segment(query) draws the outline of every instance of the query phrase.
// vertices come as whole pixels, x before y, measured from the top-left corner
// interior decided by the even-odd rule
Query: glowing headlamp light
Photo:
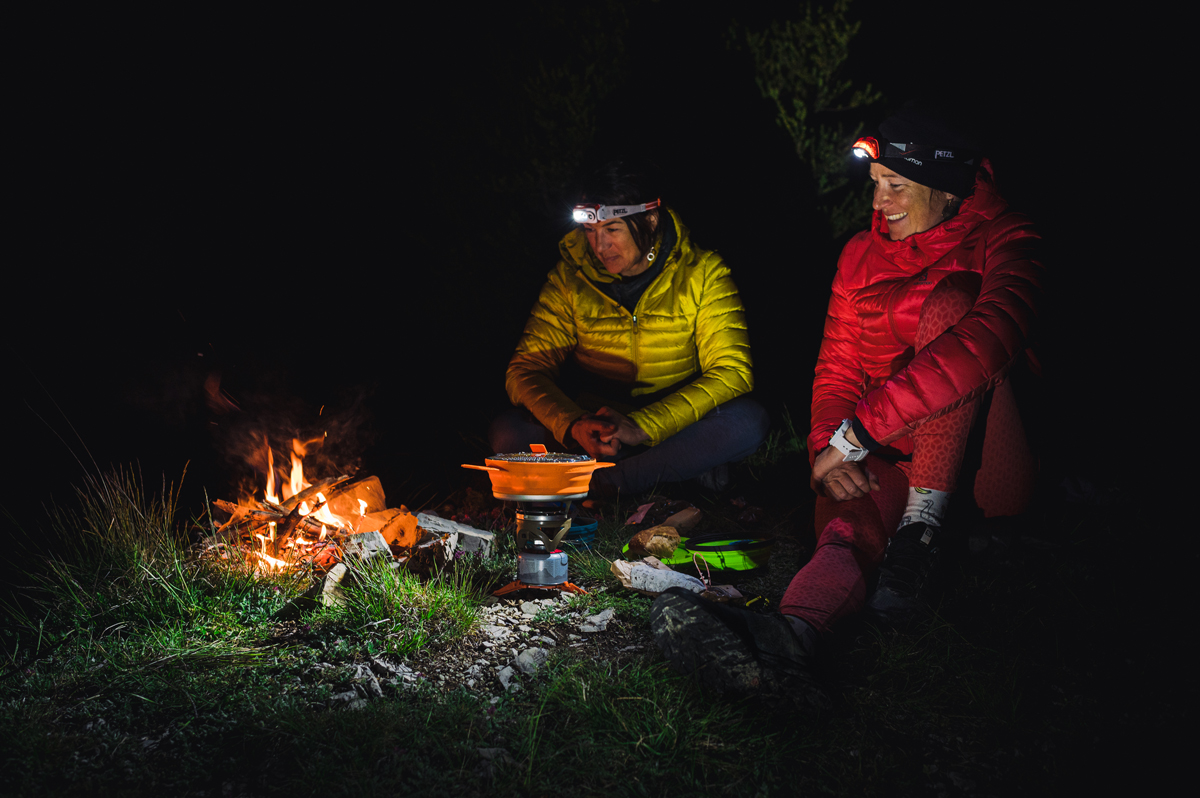
[[[854,144],[852,148],[854,155],[860,158],[870,158],[878,161],[880,155],[880,149],[878,141],[872,137],[864,137],[858,139]]]
[[[604,222],[612,219],[631,215],[659,207],[662,199],[656,199],[648,203],[637,205],[614,205],[580,204],[574,206],[572,216],[574,222],[582,224]]]

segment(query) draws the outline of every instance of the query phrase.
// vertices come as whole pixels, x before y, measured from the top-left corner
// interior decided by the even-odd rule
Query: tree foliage
[[[858,32],[861,23],[847,18],[851,0],[836,0],[828,8],[810,1],[805,3],[799,19],[773,22],[763,31],[746,30],[743,38],[754,60],[757,84],[764,97],[775,103],[778,123],[790,134],[800,160],[811,170],[816,186],[818,208],[827,215],[834,237],[865,225],[869,217],[869,192],[851,185],[846,166],[850,146],[862,130],[862,115],[883,96],[869,84],[859,88],[840,73],[849,55],[850,42]]]

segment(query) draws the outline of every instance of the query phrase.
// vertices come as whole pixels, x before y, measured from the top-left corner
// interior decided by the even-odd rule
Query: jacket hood
[[[977,174],[974,191],[964,202],[954,217],[921,233],[914,234],[903,240],[893,242],[888,236],[888,225],[881,210],[873,213],[871,231],[872,245],[895,262],[922,268],[939,259],[962,240],[967,233],[1004,212],[1008,206],[996,187],[990,162],[985,157]]]
[[[565,235],[559,243],[560,256],[563,261],[582,271],[589,280],[596,283],[614,283],[620,278],[609,273],[591,251],[582,227],[576,227]],[[680,253],[689,237],[689,231],[682,223],[676,213],[670,207],[664,207],[670,220],[674,223],[676,235],[670,251],[666,255],[663,268],[668,268],[675,261],[679,259]],[[669,237],[664,234],[664,241]]]

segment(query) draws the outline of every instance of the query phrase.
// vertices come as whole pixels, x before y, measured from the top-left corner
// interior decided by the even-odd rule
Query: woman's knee
[[[731,457],[731,461],[743,459],[753,453],[767,436],[770,425],[770,416],[760,403],[747,396],[740,396],[721,405],[716,409],[717,413],[729,426],[735,443],[729,448],[737,450],[736,456]]]

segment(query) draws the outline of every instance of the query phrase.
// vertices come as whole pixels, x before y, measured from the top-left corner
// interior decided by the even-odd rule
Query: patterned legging
[[[841,502],[818,496],[814,520],[819,542],[811,560],[794,576],[781,604],[782,613],[799,616],[820,632],[827,632],[840,619],[865,605],[867,581],[883,559],[888,540],[895,531],[906,506],[909,485],[947,491],[956,489],[970,433],[983,406],[987,408],[980,466],[974,477],[973,499],[987,517],[1017,515],[1027,507],[1032,494],[1036,463],[1028,446],[1010,383],[1006,380],[994,388],[990,393],[914,429],[912,462],[890,463],[872,455],[862,462],[878,478],[881,488],[865,497]],[[942,280],[923,304],[918,328],[917,349],[921,349],[960,320],[974,304],[980,287],[978,275],[964,273]]]

